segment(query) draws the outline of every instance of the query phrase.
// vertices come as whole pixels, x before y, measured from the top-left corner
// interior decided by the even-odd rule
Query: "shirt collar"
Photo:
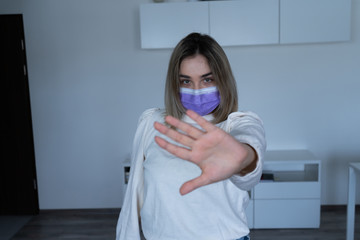
[[[183,121],[190,124],[198,124],[188,116],[185,113],[183,117],[182,116],[182,121]],[[205,118],[208,121],[212,121],[214,118],[213,114],[209,114],[201,117]]]

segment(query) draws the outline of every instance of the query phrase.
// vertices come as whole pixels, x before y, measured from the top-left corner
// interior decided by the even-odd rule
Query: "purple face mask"
[[[187,109],[193,110],[202,116],[206,115],[212,112],[220,103],[220,96],[219,91],[218,91],[216,86],[212,87],[211,87],[194,90],[195,89],[185,88],[180,88],[180,99],[184,107]]]

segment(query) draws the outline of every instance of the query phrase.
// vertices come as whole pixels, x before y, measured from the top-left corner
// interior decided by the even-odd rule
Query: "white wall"
[[[121,162],[129,155],[137,120],[142,111],[153,106],[163,106],[163,87],[170,50],[140,50],[139,5],[151,0],[135,0],[131,1],[117,0],[34,0],[30,1],[14,0],[1,0],[0,13],[23,13],[24,20],[33,121],[40,204],[40,209],[85,208],[107,208],[120,207],[122,202],[121,177]],[[225,47],[238,83],[241,110],[251,110],[256,112],[264,119],[269,149],[293,149],[306,148],[311,150],[323,161],[322,190],[322,204],[345,204],[347,199],[347,162],[360,160],[360,79],[360,0],[353,0],[352,37],[351,42],[339,43],[273,46]]]

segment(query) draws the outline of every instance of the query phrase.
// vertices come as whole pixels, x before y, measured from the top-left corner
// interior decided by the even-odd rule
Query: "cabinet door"
[[[269,44],[275,44],[279,43],[279,0],[240,0],[238,1],[219,1],[209,2],[210,22],[210,34],[223,46],[246,45]]]
[[[207,2],[199,2],[187,3],[185,4],[180,2],[178,3],[144,4],[140,6],[141,43],[141,48],[172,48],[185,36],[192,32],[199,32],[207,34],[209,33],[209,26],[208,21],[209,15]]]
[[[322,42],[327,42],[346,41],[350,40],[351,24],[351,0],[280,0],[280,43],[299,43]]]

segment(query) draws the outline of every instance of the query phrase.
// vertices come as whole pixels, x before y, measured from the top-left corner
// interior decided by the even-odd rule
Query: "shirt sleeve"
[[[144,150],[146,138],[147,134],[152,127],[152,121],[151,121],[153,114],[160,109],[153,108],[145,111],[139,119],[137,128],[134,139],[131,157],[130,174],[128,184],[116,229],[116,240],[140,240],[140,211],[143,204],[143,172]]]
[[[259,116],[254,113],[250,112],[237,112],[229,115],[228,122],[227,131],[236,139],[240,142],[250,145],[256,152],[258,159],[256,168],[251,172],[243,176],[237,175],[233,175],[230,179],[237,187],[243,190],[247,191],[254,187],[260,180],[262,172],[264,154],[266,149],[266,144],[265,133],[262,121]]]

